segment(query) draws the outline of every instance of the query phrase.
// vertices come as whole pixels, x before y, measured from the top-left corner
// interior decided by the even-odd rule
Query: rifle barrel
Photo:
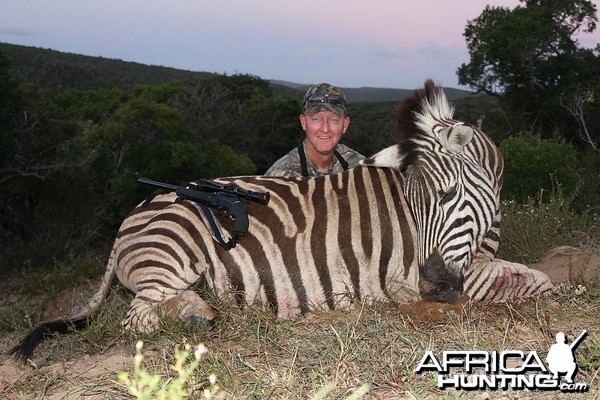
[[[137,177],[137,182],[167,189],[173,190],[182,189],[182,187],[180,186],[175,185],[167,183],[157,181],[147,178],[143,177],[139,177],[138,179]]]
[[[234,185],[219,185],[209,180],[202,179],[192,184],[185,186],[179,186],[167,183],[157,181],[144,177],[137,178],[137,182],[174,191],[181,190],[192,190],[207,193],[222,193],[239,197],[265,205],[269,203],[270,197],[269,192],[255,192],[243,189]]]

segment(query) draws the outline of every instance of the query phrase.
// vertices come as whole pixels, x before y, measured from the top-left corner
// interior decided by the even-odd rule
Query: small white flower
[[[586,287],[580,284],[579,284],[575,290],[575,295],[579,296],[583,294],[587,291]]]
[[[195,345],[194,352],[195,358],[198,359],[205,355],[209,352],[208,348],[202,343],[201,343],[196,346]]]

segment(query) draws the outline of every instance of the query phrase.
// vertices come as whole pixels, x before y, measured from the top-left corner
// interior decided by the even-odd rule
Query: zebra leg
[[[131,304],[126,317],[122,322],[122,326],[126,329],[130,329],[136,332],[148,333],[157,330],[160,324],[159,313],[173,319],[179,319],[185,322],[186,328],[192,328],[202,321],[212,321],[216,316],[214,309],[195,292],[191,290],[187,290],[172,294],[163,293],[161,301],[150,300],[154,291],[146,290],[139,291]]]
[[[125,319],[121,323],[122,327],[127,330],[131,330],[135,332],[144,333],[154,332],[159,326],[159,318],[156,310],[157,302],[149,299],[153,298],[149,296],[146,290],[142,290],[137,293],[131,303]]]
[[[385,292],[388,297],[393,301],[397,303],[402,304],[410,303],[416,301],[420,299],[420,294],[415,290],[418,285],[411,287],[409,283],[396,280],[387,283],[385,288]]]
[[[544,273],[538,270],[532,269],[522,264],[514,263],[499,259],[492,260],[486,257],[476,257],[465,273],[464,290],[464,294],[467,295],[474,301],[498,302],[516,298],[528,297],[544,293],[548,291],[552,288],[552,284],[548,276]]]

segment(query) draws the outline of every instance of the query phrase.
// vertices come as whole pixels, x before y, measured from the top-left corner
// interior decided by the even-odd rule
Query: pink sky
[[[450,1],[430,0],[411,1],[389,0],[307,2],[279,0],[229,0],[209,1],[187,0],[105,0],[92,2],[79,0],[0,0],[0,42],[28,45],[75,53],[191,70],[224,73],[249,73],[265,79],[277,79],[300,83],[330,82],[343,87],[358,87],[365,86],[413,89],[421,86],[425,78],[431,77],[446,86],[459,87],[455,71],[461,64],[469,61],[463,34],[467,21],[479,16],[487,4],[512,8],[519,4],[519,0],[454,0]],[[599,31],[591,35],[580,36],[580,42],[588,47],[595,46],[600,40]]]

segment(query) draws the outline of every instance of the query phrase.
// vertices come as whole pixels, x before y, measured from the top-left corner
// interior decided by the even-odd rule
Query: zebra
[[[476,301],[501,301],[516,297],[525,297],[549,291],[552,286],[549,278],[542,272],[530,269],[523,265],[494,258],[499,248],[501,215],[500,200],[504,163],[500,151],[489,136],[482,132],[479,126],[475,127],[453,119],[454,109],[441,88],[436,86],[432,80],[427,80],[423,91],[413,94],[397,106],[397,129],[395,140],[397,144],[382,151],[363,162],[366,165],[396,169],[403,174],[403,193],[409,204],[417,229],[420,273],[419,290],[422,299],[438,301],[456,301],[461,293]]]
[[[433,81],[427,80],[424,91],[398,104],[396,145],[386,149],[365,161],[365,165],[392,168],[403,172],[403,192],[409,204],[417,229],[419,248],[418,260],[421,278],[419,282],[421,297],[426,300],[439,300],[456,301],[463,291],[464,273],[475,257],[493,259],[499,246],[501,212],[500,207],[500,196],[504,163],[500,151],[490,138],[479,129],[453,119],[454,109],[441,89],[435,87]]]
[[[271,200],[268,205],[248,203],[250,230],[233,249],[227,251],[216,243],[197,205],[188,201],[178,201],[175,193],[159,194],[139,204],[124,220],[117,234],[100,287],[84,308],[74,310],[68,318],[44,322],[27,334],[10,352],[23,359],[30,358],[37,343],[50,333],[69,331],[69,327],[82,328],[96,315],[116,278],[135,295],[121,326],[135,332],[150,332],[160,328],[160,315],[181,319],[188,325],[216,319],[217,311],[194,289],[200,281],[220,296],[240,305],[261,304],[272,309],[279,319],[294,318],[305,313],[351,307],[356,301],[372,303],[383,301],[406,303],[421,299],[436,301],[455,301],[462,294],[483,300],[502,300],[515,296],[529,296],[549,290],[549,279],[524,266],[495,260],[499,237],[499,196],[503,164],[499,151],[490,139],[478,129],[452,119],[453,109],[441,88],[428,79],[423,90],[417,91],[398,106],[398,143],[365,160],[363,165],[339,174],[311,178],[250,176],[222,178],[217,181],[254,191],[269,191]],[[232,222],[226,219],[222,221],[223,232],[230,232]]]

